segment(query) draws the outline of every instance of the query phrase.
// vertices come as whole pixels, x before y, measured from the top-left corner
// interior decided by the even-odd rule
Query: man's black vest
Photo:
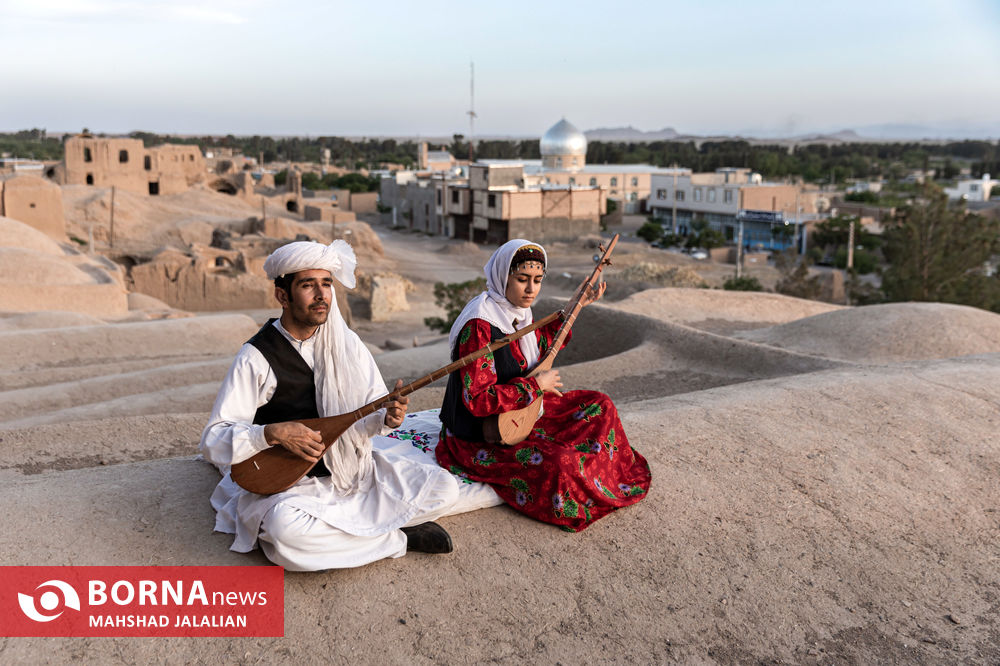
[[[482,425],[485,419],[476,417],[466,408],[462,399],[463,388],[459,370],[450,375],[440,415],[441,420],[452,434],[466,441],[485,441]],[[509,345],[493,352],[498,384],[504,384],[524,374],[524,369],[514,358]],[[490,335],[492,342],[506,335],[496,327],[491,325]],[[458,360],[458,343],[457,341],[455,347],[452,351],[452,361]],[[479,365],[484,362],[485,357],[472,362]]]
[[[273,317],[247,342],[253,346],[264,356],[277,380],[277,386],[270,400],[255,411],[253,424],[268,424],[301,419],[318,418],[313,370],[306,363],[298,352],[274,325]],[[329,476],[330,473],[321,459],[308,473],[309,476]]]

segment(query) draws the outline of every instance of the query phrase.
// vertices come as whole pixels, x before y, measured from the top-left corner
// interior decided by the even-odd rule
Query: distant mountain
[[[927,126],[912,124],[877,124],[855,128],[858,134],[867,139],[918,140],[926,139],[930,140],[995,139],[1000,136],[1000,125]]]
[[[672,140],[682,136],[672,128],[666,128],[656,131],[642,131],[629,126],[614,128],[599,128],[585,131],[584,133],[588,140],[595,141],[618,142],[644,142]]]
[[[846,142],[844,143],[865,141],[867,139],[859,135],[855,130],[849,129],[845,129],[837,132],[825,133],[818,133],[792,137],[790,139],[801,141],[814,141],[819,142],[823,141]]]

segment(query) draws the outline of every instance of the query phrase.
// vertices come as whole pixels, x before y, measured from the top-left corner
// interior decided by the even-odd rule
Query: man
[[[386,434],[402,423],[409,398],[387,401],[381,409],[354,424],[324,453],[320,434],[295,420],[347,413],[388,393],[371,353],[342,319],[333,294],[333,278],[348,288],[354,288],[355,254],[348,244],[338,239],[328,246],[313,242],[293,242],[278,249],[265,261],[264,271],[275,284],[275,296],[283,309],[280,319],[268,321],[240,350],[218,394],[210,420],[203,432],[199,450],[225,474],[210,499],[217,512],[216,530],[237,535],[231,549],[247,553],[259,543],[267,558],[288,570],[307,571],[360,566],[379,559],[404,555],[407,549],[436,553],[452,551],[449,534],[432,520],[449,512],[459,497],[458,484],[449,471],[373,450],[371,436]],[[271,446],[279,446],[315,464],[305,477],[286,491],[266,497],[243,490],[230,479],[229,467]]]

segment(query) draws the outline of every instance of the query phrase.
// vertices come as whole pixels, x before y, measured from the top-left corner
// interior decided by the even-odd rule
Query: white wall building
[[[976,202],[984,202],[990,200],[992,189],[1000,185],[1000,181],[996,180],[990,178],[990,174],[986,173],[981,179],[966,179],[958,180],[955,188],[946,188],[945,191],[950,200],[960,200]]]

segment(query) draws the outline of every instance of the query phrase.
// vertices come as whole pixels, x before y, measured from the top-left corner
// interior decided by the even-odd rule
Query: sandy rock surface
[[[1000,493],[1000,315],[956,306],[921,304],[844,308],[768,294],[663,287],[584,309],[557,364],[568,388],[597,388],[614,397],[631,444],[648,458],[654,477],[649,497],[577,534],[568,534],[500,507],[442,519],[457,548],[448,556],[410,555],[356,569],[285,576],[285,637],[272,639],[0,639],[0,663],[349,663],[353,664],[514,663],[1000,663],[1000,569],[997,565]],[[217,389],[234,353],[271,311],[132,321],[74,313],[3,313],[0,326],[0,500],[6,510],[0,544],[4,565],[264,565],[263,555],[230,553],[231,536],[214,533],[209,496],[219,477],[214,468],[193,455]],[[423,327],[422,317],[442,314],[430,295],[434,282],[477,278],[487,255],[475,247],[373,227],[385,255],[371,257],[368,269],[393,271],[414,283],[409,309],[382,323],[357,322],[358,334],[373,348],[384,378],[412,380],[449,362],[446,337]],[[551,249],[551,280],[535,316],[554,311],[586,270],[593,250],[582,243]],[[413,410],[439,406],[443,381],[412,395]],[[134,312],[153,312],[163,304],[136,298]],[[623,257],[638,259],[646,251],[623,244]]]

